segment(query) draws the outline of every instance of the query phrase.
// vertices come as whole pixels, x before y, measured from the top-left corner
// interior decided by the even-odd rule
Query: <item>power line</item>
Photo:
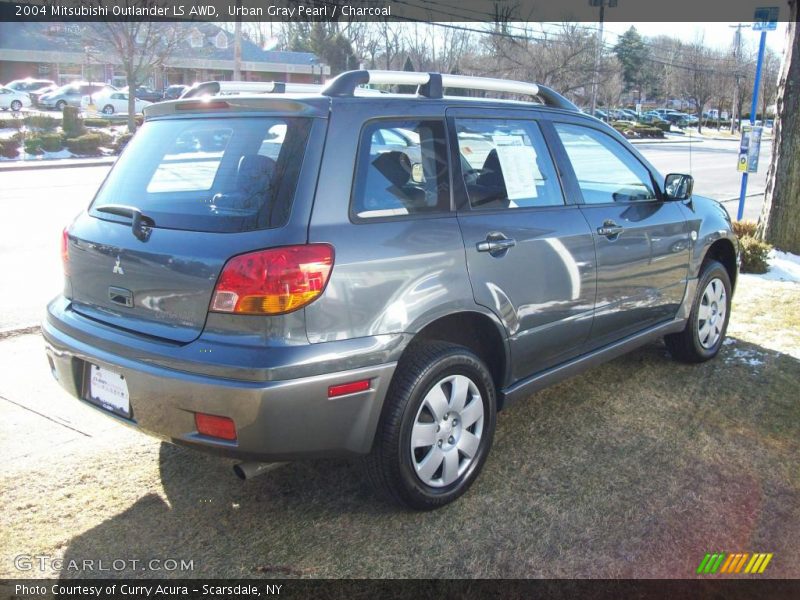
[[[542,31],[541,34],[547,37],[537,37],[533,35],[525,28],[507,23],[501,23],[504,30],[480,29],[452,23],[425,21],[409,17],[395,16],[400,21],[406,23],[422,24],[428,26],[473,33],[481,35],[528,42],[553,43],[569,44],[568,40],[558,39],[550,36],[548,32]],[[643,58],[646,62],[694,72],[701,72],[726,76],[735,76],[735,71],[722,70],[718,67],[711,67],[701,68],[696,65],[681,63],[650,55]],[[437,15],[449,16],[462,20],[467,16],[439,9],[436,11]],[[426,10],[421,6],[410,2],[406,0],[393,0],[397,3],[417,9]],[[615,46],[603,41],[602,48],[614,52]],[[330,0],[320,0],[320,4],[338,6],[338,4]],[[485,16],[494,18],[495,15],[467,9],[472,12]],[[582,25],[580,29],[597,30],[598,28],[590,26]],[[511,33],[506,30],[525,31],[524,35]],[[712,57],[706,57],[706,61],[712,61],[725,60]],[[621,34],[613,33],[620,38]],[[452,8],[456,8],[451,5],[446,5]],[[650,45],[644,41],[645,46]],[[441,6],[440,2],[435,5]],[[652,46],[648,49],[652,50]]]

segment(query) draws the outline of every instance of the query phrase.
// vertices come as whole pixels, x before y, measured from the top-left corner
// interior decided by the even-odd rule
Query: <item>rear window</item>
[[[154,221],[155,227],[212,232],[241,232],[282,226],[288,219],[311,125],[309,118],[259,118],[180,119],[147,122],[131,141],[99,192],[92,206],[92,214],[100,218],[110,218],[107,214],[94,212],[97,208],[109,204],[133,206]]]

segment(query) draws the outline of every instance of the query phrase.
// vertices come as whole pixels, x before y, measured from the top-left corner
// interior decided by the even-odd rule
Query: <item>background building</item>
[[[107,59],[99,55],[92,45],[95,32],[78,23],[35,23],[1,22],[0,27],[0,82],[29,77],[50,79],[61,85],[76,80],[100,81],[119,86],[127,85],[123,71],[110,55]],[[163,68],[153,68],[141,84],[160,89],[172,84],[191,84],[197,81],[212,80],[231,80],[233,75],[234,36],[214,23],[173,23],[179,31],[180,45],[166,60]],[[322,64],[316,55],[308,52],[266,51],[244,37],[241,42],[241,79],[256,81],[318,82],[330,74],[330,67]]]

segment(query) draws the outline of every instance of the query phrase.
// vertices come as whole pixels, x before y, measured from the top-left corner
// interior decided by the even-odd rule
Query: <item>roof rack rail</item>
[[[323,89],[323,85],[313,84],[277,82],[276,81],[260,82],[237,81],[209,81],[194,84],[181,95],[181,99],[209,95],[213,96],[218,95],[252,94],[269,93],[318,93]]]
[[[512,93],[537,97],[547,106],[580,112],[577,106],[550,88],[538,84],[509,80],[460,75],[420,72],[373,70],[346,71],[327,83],[321,94],[333,97],[346,97],[353,96],[358,86],[369,84],[408,85],[417,85],[417,94],[429,98],[443,98],[443,88],[455,88]]]

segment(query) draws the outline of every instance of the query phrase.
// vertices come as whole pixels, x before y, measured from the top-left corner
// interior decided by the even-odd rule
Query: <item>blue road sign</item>
[[[779,13],[779,7],[760,7],[755,10],[754,17],[753,30],[760,31],[765,31],[776,30]]]

